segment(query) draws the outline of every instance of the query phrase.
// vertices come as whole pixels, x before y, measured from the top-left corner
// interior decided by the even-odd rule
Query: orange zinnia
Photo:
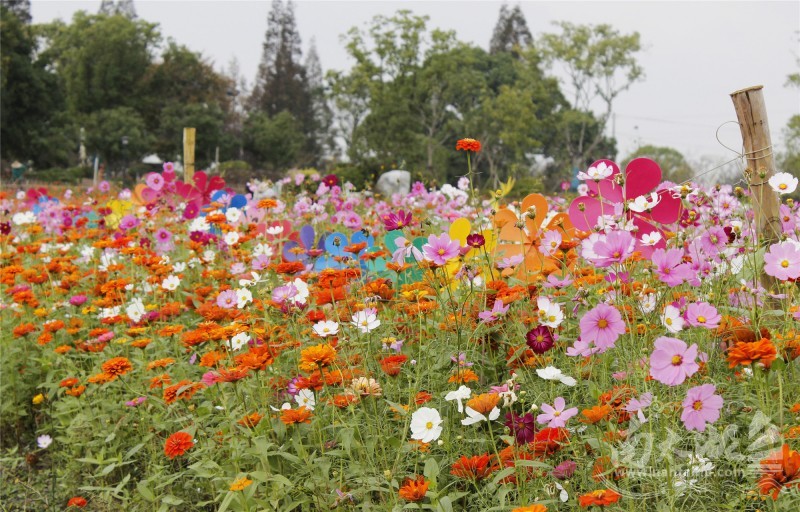
[[[132,370],[132,364],[126,357],[115,357],[103,363],[101,367],[104,373],[114,378],[125,374]]]
[[[302,406],[297,409],[285,409],[281,411],[281,420],[285,425],[289,425],[303,423],[310,423],[312,415],[311,411],[304,406]]]
[[[408,357],[402,354],[397,354],[395,355],[388,356],[380,360],[381,367],[386,374],[390,376],[398,376],[402,368],[403,363],[407,361]]]
[[[474,152],[479,152],[481,149],[481,144],[478,140],[470,138],[464,138],[457,141],[456,150],[462,150]]]
[[[167,457],[171,459],[183,455],[187,451],[194,446],[191,435],[185,432],[180,431],[171,435],[165,442],[164,452]]]
[[[300,369],[310,372],[320,367],[324,367],[328,366],[334,362],[336,358],[336,351],[330,344],[320,344],[304,349],[301,353]]]
[[[423,500],[428,489],[429,483],[425,480],[424,476],[418,476],[415,478],[406,478],[399,490],[399,496],[406,501],[415,502]]]
[[[750,342],[738,342],[728,350],[728,356],[727,360],[730,368],[740,365],[746,366],[758,362],[767,367],[774,361],[777,355],[777,349],[768,338],[763,338],[758,341]]]
[[[245,416],[237,422],[240,426],[252,428],[256,427],[261,420],[263,416],[257,412]]]
[[[451,474],[457,477],[474,480],[480,480],[489,476],[495,468],[490,465],[491,459],[487,453],[482,455],[470,457],[462,456],[451,466]]]
[[[481,414],[486,415],[496,407],[499,401],[500,397],[497,393],[485,393],[475,396],[466,402],[466,406]]]
[[[797,487],[800,482],[800,453],[790,449],[789,444],[784,444],[780,451],[772,453],[768,458],[761,461],[761,477],[758,482],[759,489],[762,494],[769,494],[771,490],[773,500],[777,499],[781,489],[785,487],[788,488],[793,486]]]
[[[621,497],[621,495],[610,489],[601,489],[583,495],[579,497],[579,503],[582,508],[587,508],[591,506],[606,506],[617,502]]]
[[[519,507],[512,510],[512,512],[547,512],[546,506],[539,504],[535,504],[523,507]]]
[[[595,424],[609,416],[613,409],[611,406],[606,404],[593,407],[592,408],[583,410],[581,413],[584,417],[580,421],[584,423],[591,424]]]

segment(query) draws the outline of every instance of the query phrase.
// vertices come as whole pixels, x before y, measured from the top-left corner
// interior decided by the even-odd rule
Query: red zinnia
[[[167,457],[171,459],[182,455],[187,451],[194,446],[191,435],[185,432],[180,431],[173,434],[165,441],[164,452]]]
[[[80,496],[75,496],[70,499],[67,504],[67,507],[73,507],[82,508],[86,506],[88,501],[84,498]]]

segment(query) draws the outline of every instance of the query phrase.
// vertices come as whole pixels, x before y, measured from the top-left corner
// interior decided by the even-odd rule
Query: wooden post
[[[195,161],[195,142],[196,128],[184,128],[183,135],[183,147],[184,159],[183,163],[184,171],[184,182],[188,184],[193,184],[193,177],[195,169],[194,167]]]
[[[762,247],[777,242],[782,232],[782,225],[779,214],[780,203],[777,193],[773,191],[768,182],[775,171],[773,156],[773,149],[769,129],[766,109],[763,93],[763,86],[759,85],[733,92],[731,96],[737,116],[744,145],[744,155],[747,160],[747,168],[745,174],[751,194],[756,225],[757,246]],[[778,281],[762,273],[761,282],[767,290],[773,289]]]

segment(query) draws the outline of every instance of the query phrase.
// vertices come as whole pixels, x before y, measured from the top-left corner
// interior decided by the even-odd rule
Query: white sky
[[[729,93],[752,85],[763,84],[773,142],[780,145],[783,128],[790,116],[800,113],[800,91],[784,87],[788,73],[800,72],[800,1],[764,2],[646,2],[566,1],[554,2],[522,1],[521,6],[535,39],[541,32],[556,31],[551,22],[563,20],[583,24],[609,23],[622,32],[639,31],[645,48],[639,57],[646,74],[645,81],[636,84],[619,98],[614,109],[621,157],[641,143],[675,147],[691,160],[707,155],[726,160],[736,155],[719,145],[714,134],[721,124],[736,119]],[[459,39],[487,48],[502,1],[310,1],[296,0],[296,18],[305,53],[313,35],[323,69],[347,69],[351,65],[339,37],[353,26],[363,27],[377,14],[390,15],[402,8],[430,17],[429,28],[455,29]],[[252,84],[257,69],[271,1],[135,0],[138,17],[159,24],[163,37],[170,37],[207,57],[220,70],[235,57],[246,80]],[[41,23],[60,18],[68,21],[76,10],[97,11],[100,1],[32,0],[33,22]],[[720,139],[732,148],[742,147],[738,126],[728,123],[720,131]]]

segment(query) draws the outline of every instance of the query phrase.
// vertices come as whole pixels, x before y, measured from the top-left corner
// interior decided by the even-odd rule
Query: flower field
[[[561,198],[531,194],[516,202],[503,197],[511,188],[481,196],[466,178],[436,190],[416,182],[408,195],[383,198],[309,171],[285,179],[279,196],[255,181],[247,194],[227,188],[223,179],[199,172],[186,184],[168,164],[129,191],[103,184],[87,191],[35,189],[2,191],[0,227],[2,354],[0,373],[0,510],[437,510],[501,511],[612,510],[800,510],[800,346],[798,206],[789,198],[780,207],[781,232],[772,244],[757,241],[748,189],[665,183],[656,162],[636,158],[624,169],[604,159],[582,172],[578,192]],[[769,183],[782,198],[795,191],[797,179],[780,172]],[[467,157],[481,145],[467,138],[459,142]]]

